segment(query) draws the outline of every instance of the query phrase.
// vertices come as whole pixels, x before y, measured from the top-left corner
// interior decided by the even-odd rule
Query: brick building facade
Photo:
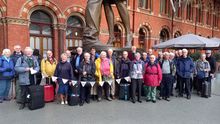
[[[75,46],[82,46],[82,35],[85,24],[85,11],[87,0],[0,0],[0,49],[7,48],[12,49],[14,45],[19,44],[23,47],[28,46],[40,49],[41,53],[49,49],[54,50],[56,56],[57,56],[68,47]],[[220,2],[217,0],[193,0],[186,5],[176,8],[176,14],[173,14],[170,0],[127,0],[126,4],[129,11],[131,30],[133,33],[133,45],[144,49],[148,49],[152,47],[152,45],[162,42],[168,39],[189,33],[193,33],[207,37],[220,37],[220,21],[219,17],[220,7]],[[116,38],[114,45],[117,47],[123,47],[125,44],[125,30],[115,5],[112,5],[115,13],[115,25],[114,29]],[[102,16],[100,32],[100,40],[105,43],[108,41],[108,26],[105,17],[104,10],[102,10]]]

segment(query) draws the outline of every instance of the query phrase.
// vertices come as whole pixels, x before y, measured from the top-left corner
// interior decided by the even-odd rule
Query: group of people
[[[92,97],[94,100],[101,101],[104,95],[107,100],[110,101],[114,100],[118,96],[119,84],[131,84],[130,90],[131,96],[131,103],[142,102],[142,90],[146,91],[145,97],[147,102],[151,101],[155,104],[157,99],[163,99],[170,102],[170,98],[173,94],[174,84],[176,83],[177,92],[179,97],[183,97],[185,93],[187,99],[191,99],[191,94],[193,86],[196,87],[197,93],[201,96],[201,86],[204,81],[211,83],[211,79],[214,75],[215,71],[215,60],[211,55],[211,51],[207,50],[205,54],[201,54],[200,60],[194,61],[188,55],[188,50],[184,49],[170,52],[159,53],[158,57],[153,54],[153,50],[150,49],[146,52],[141,53],[137,51],[135,46],[132,46],[131,51],[125,51],[120,55],[115,55],[113,49],[108,49],[108,51],[101,51],[99,55],[94,47],[88,52],[83,52],[83,48],[79,47],[75,50],[75,54],[68,50],[60,55],[60,61],[57,61],[52,51],[48,50],[42,60],[39,54],[34,55],[34,50],[27,46],[22,53],[20,45],[17,45],[13,47],[15,51],[11,53],[10,49],[4,49],[0,58],[0,103],[10,100],[9,93],[12,80],[14,80],[16,88],[16,101],[21,104],[20,109],[25,108],[26,99],[28,92],[28,87],[31,85],[39,85],[38,81],[40,76],[46,78],[46,82],[53,84],[55,91],[54,91],[61,104],[68,104],[68,97],[69,89],[77,85],[79,89],[80,105],[84,105],[85,102],[89,104]],[[80,82],[82,81],[89,82],[95,82],[94,86],[87,82],[84,86]],[[61,79],[69,79],[66,83]],[[116,83],[116,79],[121,79],[120,82]],[[53,76],[57,77],[56,80],[52,80]],[[130,78],[130,80],[125,80],[126,76]],[[77,84],[73,84],[73,80],[77,81]]]

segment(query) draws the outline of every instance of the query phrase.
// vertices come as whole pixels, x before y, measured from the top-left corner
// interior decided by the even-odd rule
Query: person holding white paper
[[[32,48],[28,47],[26,47],[24,51],[24,55],[17,60],[15,67],[15,71],[17,72],[19,79],[19,83],[21,90],[21,105],[19,109],[24,109],[26,100],[26,95],[28,91],[28,86],[36,84],[35,81],[35,74],[31,74],[31,70],[35,72],[38,72],[40,68],[37,59],[33,56],[33,52]]]
[[[99,58],[95,61],[96,69],[95,75],[97,76],[97,82],[99,82],[98,91],[98,101],[101,101],[102,93],[103,88],[104,88],[105,92],[106,98],[108,101],[112,101],[112,99],[110,97],[110,86],[108,82],[113,80],[114,78],[113,65],[111,61],[107,58],[107,53],[103,51],[102,51],[100,55],[100,58]],[[104,81],[103,87],[102,85],[101,82],[103,82]]]
[[[57,83],[59,88],[58,89],[58,94],[60,95],[61,103],[62,104],[68,104],[67,100],[69,85],[70,81],[75,79],[73,75],[73,70],[71,65],[68,61],[67,63],[67,58],[68,58],[66,53],[62,53],[64,54],[61,54],[61,61],[57,64],[56,69],[54,75],[54,76],[58,78],[57,79],[55,82]],[[68,80],[66,83],[65,79]]]
[[[86,103],[90,103],[90,99],[91,85],[89,82],[94,82],[95,80],[95,69],[96,69],[94,61],[91,61],[90,56],[90,54],[86,52],[85,54],[84,52],[84,59],[80,64],[80,66],[79,71],[81,80],[80,95],[80,106],[82,106],[86,100]],[[85,83],[84,87],[83,84],[83,83]]]

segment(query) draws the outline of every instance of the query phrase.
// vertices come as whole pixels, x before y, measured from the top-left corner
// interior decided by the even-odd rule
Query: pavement
[[[19,110],[19,106],[15,102],[14,100],[6,102],[0,104],[0,124],[220,124],[220,96],[214,95],[210,98],[203,98],[198,96],[194,94],[191,100],[187,100],[186,98],[182,98],[172,97],[170,102],[163,100],[157,101],[157,103],[147,102],[143,99],[142,103],[136,103],[134,104],[129,101],[115,100],[110,102],[105,100],[100,101],[102,102],[93,101],[89,104],[85,104],[82,107],[78,106],[61,105],[56,102],[47,103],[44,108],[32,111],[27,108],[23,110]]]

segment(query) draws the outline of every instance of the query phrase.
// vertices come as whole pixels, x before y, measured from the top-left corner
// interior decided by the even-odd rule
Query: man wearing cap
[[[212,83],[211,82],[212,77],[214,77],[214,74],[216,70],[216,61],[214,57],[212,56],[211,51],[212,50],[206,50],[206,59],[209,63],[211,68],[211,71],[209,73],[208,82]]]

